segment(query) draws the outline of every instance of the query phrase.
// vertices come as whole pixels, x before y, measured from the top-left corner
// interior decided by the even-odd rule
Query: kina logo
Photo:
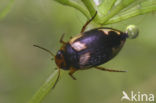
[[[131,91],[129,94],[124,91],[122,91],[123,97],[122,95],[121,101],[127,101],[125,100],[130,101],[137,101],[135,102],[139,101],[138,102],[142,101],[143,103],[143,101],[150,102],[154,101],[154,94],[150,93],[146,94],[148,93],[142,93],[138,91],[138,92]]]

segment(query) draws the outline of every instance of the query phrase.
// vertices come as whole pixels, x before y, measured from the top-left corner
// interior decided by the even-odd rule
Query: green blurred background
[[[34,94],[53,71],[56,66],[54,62],[49,59],[51,59],[50,55],[32,46],[33,44],[37,44],[44,47],[49,49],[55,53],[57,52],[61,45],[58,41],[62,33],[66,33],[65,40],[69,40],[70,36],[73,36],[79,33],[86,19],[81,13],[72,8],[64,6],[55,2],[52,0],[15,0],[14,4],[9,13],[4,19],[0,21],[0,103],[26,103]],[[135,24],[139,27],[140,33],[138,38],[133,40],[128,39],[125,45],[120,53],[114,59],[107,63],[102,66],[109,68],[127,70],[129,71],[126,73],[113,73],[105,72],[93,69],[82,71],[75,73],[75,76],[78,80],[75,81],[70,78],[67,71],[63,71],[61,78],[55,89],[46,97],[43,103],[121,103],[122,92],[123,90],[130,94],[130,91],[145,93],[152,93],[156,95],[156,26],[156,15],[153,11],[153,13],[133,18],[126,21],[122,22],[112,25],[107,25],[110,27],[116,28],[124,31],[127,26],[131,24]],[[0,11],[6,6],[9,0],[0,0]]]

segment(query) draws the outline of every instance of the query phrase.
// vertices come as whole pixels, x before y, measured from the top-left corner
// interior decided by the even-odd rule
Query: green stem
[[[81,0],[83,3],[87,8],[91,16],[93,16],[94,15],[96,11],[96,7],[94,2],[91,0]]]
[[[14,0],[10,0],[9,4],[4,8],[5,9],[1,11],[0,16],[0,20],[4,18],[9,12],[10,11],[13,4]]]
[[[76,2],[67,0],[63,1],[65,0],[54,0],[64,5],[72,7],[76,9],[86,16],[87,19],[90,19],[90,16],[87,10],[85,9],[80,5]]]
[[[104,17],[110,10],[111,10],[117,0],[104,0],[98,7],[98,11],[100,11]]]
[[[151,12],[155,10],[156,10],[156,2],[152,2],[149,4],[145,2],[144,2],[140,4],[126,11],[125,11],[122,13],[112,18],[105,23],[106,24],[110,24],[122,21],[129,18],[139,15],[143,15],[143,14]]]
[[[75,2],[69,2],[69,5],[73,7],[83,13],[87,18],[88,19],[90,19],[90,17],[87,10],[86,10],[78,4]]]
[[[49,77],[45,82],[36,93],[33,97],[28,103],[40,103],[46,96],[51,90],[55,83],[58,72],[58,70],[56,70],[52,73],[51,73]]]
[[[112,9],[110,13],[109,12],[108,16],[106,16],[101,20],[101,24],[105,24],[105,22],[106,22],[111,18],[120,12],[121,10],[129,5],[135,1],[136,0],[128,0],[130,1],[126,0],[124,0],[120,2],[116,7]]]

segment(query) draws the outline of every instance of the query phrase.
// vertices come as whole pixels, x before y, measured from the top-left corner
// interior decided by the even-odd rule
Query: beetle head
[[[67,70],[68,68],[66,64],[65,58],[64,55],[64,51],[63,50],[59,50],[56,55],[55,58],[55,62],[58,67],[62,69]]]

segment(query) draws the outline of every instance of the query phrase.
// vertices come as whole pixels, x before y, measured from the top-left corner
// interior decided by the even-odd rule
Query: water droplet
[[[133,39],[137,37],[139,33],[139,29],[134,25],[130,25],[126,28],[126,32],[128,36],[128,38]]]

